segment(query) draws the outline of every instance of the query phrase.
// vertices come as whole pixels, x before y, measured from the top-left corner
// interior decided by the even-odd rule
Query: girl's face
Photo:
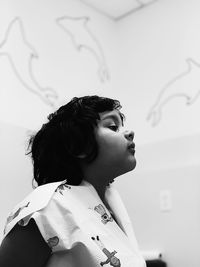
[[[136,164],[135,153],[135,144],[133,143],[134,133],[123,128],[122,121],[118,110],[114,110],[112,111],[108,111],[100,113],[100,119],[96,128],[95,133],[96,138],[98,146],[98,154],[95,162],[99,168],[104,168],[105,172],[109,173],[113,178],[123,174],[135,168]]]

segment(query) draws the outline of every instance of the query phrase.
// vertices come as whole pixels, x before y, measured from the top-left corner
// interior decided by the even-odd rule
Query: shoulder
[[[39,267],[44,266],[51,254],[51,250],[43,239],[34,221],[30,220],[29,224],[25,227],[22,227],[17,224],[9,233],[4,239],[0,247],[0,266],[6,266],[4,267],[15,266],[27,266],[32,267],[30,266]],[[12,255],[12,257],[9,256]]]
[[[0,249],[0,266],[13,266],[15,262],[14,260],[15,256],[18,257],[17,266],[35,266],[33,267],[42,266],[40,263],[48,259],[50,255],[52,247],[48,242],[54,238],[51,238],[57,236],[61,233],[59,232],[66,233],[65,225],[74,225],[73,216],[66,217],[70,213],[66,212],[66,209],[72,210],[70,204],[76,196],[72,191],[76,191],[76,186],[71,186],[67,184],[65,179],[65,181],[48,184],[38,187],[14,208],[8,217],[3,240]],[[59,238],[59,244],[55,246],[54,250],[58,250],[63,246],[62,235]],[[41,261],[37,262],[33,259],[34,255],[41,259]],[[11,262],[12,264],[5,265],[5,262]],[[52,225],[57,227],[52,231]],[[12,254],[13,255],[12,259],[8,256]],[[72,228],[67,227],[68,231]],[[30,263],[28,265],[28,258]]]
[[[25,218],[28,218],[28,216],[39,210],[43,209],[47,206],[54,194],[62,185],[66,184],[66,180],[64,180],[64,181],[46,184],[38,187],[31,192],[24,200],[17,204],[13,210],[10,213],[7,218],[5,227],[4,232],[4,237],[7,235],[16,224],[17,223],[21,221]],[[28,221],[29,220],[24,220],[23,224],[27,225]]]

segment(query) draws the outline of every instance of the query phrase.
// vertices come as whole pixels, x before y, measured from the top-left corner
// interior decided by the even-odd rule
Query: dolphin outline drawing
[[[192,58],[187,58],[186,61],[187,65],[187,69],[178,75],[176,76],[167,83],[159,93],[154,104],[151,108],[147,116],[147,120],[150,121],[151,119],[151,124],[153,127],[157,125],[161,121],[162,115],[162,110],[163,106],[167,104],[168,102],[177,97],[181,97],[185,98],[186,102],[186,105],[190,105],[194,103],[200,95],[200,89],[196,90],[196,92],[192,95],[189,91],[189,89],[184,90],[183,88],[175,88],[174,92],[169,89],[173,88],[174,84],[179,83],[183,78],[188,76],[191,73],[194,66],[200,69],[200,64],[199,64]]]
[[[107,67],[105,58],[103,50],[99,42],[89,28],[88,25],[90,18],[86,16],[80,17],[72,17],[65,15],[66,16],[58,17],[56,20],[56,24],[70,36],[72,43],[76,49],[76,50],[80,51],[84,49],[88,50],[93,55],[96,60],[98,64],[98,74],[101,82],[104,82],[110,80],[110,75]],[[74,24],[73,26],[78,23],[79,26],[77,32],[76,29],[73,33],[73,28],[72,26],[70,30],[67,28],[70,28],[66,22],[70,22]]]
[[[39,58],[38,54],[31,44],[27,41],[22,21],[20,17],[15,17],[9,24],[3,40],[0,44],[0,56],[6,56],[8,59],[15,74],[22,84],[26,88],[33,93],[39,96],[42,100],[44,102],[48,105],[54,107],[57,99],[58,95],[54,89],[46,87],[45,88],[41,87],[37,81],[34,76],[33,71],[32,65],[33,59]],[[24,61],[22,56],[20,57],[21,61],[17,60],[17,54],[13,53],[12,46],[13,48],[13,43],[9,48],[9,42],[12,37],[14,29],[18,31],[18,35],[17,38],[20,39],[21,44],[26,48],[23,51]],[[23,60],[23,63],[20,62]],[[13,40],[17,41],[16,39]],[[7,49],[5,49],[8,48],[8,52]],[[10,47],[10,52],[9,50]]]

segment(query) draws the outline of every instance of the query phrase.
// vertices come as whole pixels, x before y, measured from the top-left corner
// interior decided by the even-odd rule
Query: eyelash
[[[111,125],[107,128],[109,128],[114,131],[117,132],[119,129],[120,128],[116,125]]]

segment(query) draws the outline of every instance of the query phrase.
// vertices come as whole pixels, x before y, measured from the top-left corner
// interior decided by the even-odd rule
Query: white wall
[[[121,97],[125,100],[127,111],[131,116],[132,122],[130,126],[134,128],[136,133],[137,143],[141,144],[197,133],[200,131],[200,126],[198,123],[198,118],[200,107],[200,94],[198,96],[200,84],[200,33],[199,35],[200,25],[199,12],[200,4],[198,0],[175,0],[171,1],[163,0],[158,1],[124,19],[118,23],[118,37],[120,44],[120,81],[119,88],[121,88]],[[164,105],[160,102],[162,113],[161,119],[157,125],[152,127],[152,120],[147,121],[147,117],[151,108],[159,95],[165,91],[162,96],[164,101],[168,97],[172,96],[169,102]],[[186,96],[196,97],[193,104],[189,105],[186,104]],[[187,62],[188,57],[197,63],[191,62]],[[182,94],[182,96],[175,97],[176,94]]]
[[[14,126],[13,125],[1,122],[0,125],[0,175],[0,209],[1,213],[0,226],[0,240],[1,240],[5,224],[5,220],[10,212],[16,204],[22,200],[28,193],[32,191],[32,165],[29,157],[25,155],[27,144],[27,137],[29,133],[25,128]]]
[[[200,48],[200,22],[199,13],[200,5],[199,1],[173,0],[174,1],[160,0],[122,20],[118,24],[118,37],[120,41],[120,77],[118,91],[122,93],[118,96],[124,100],[126,113],[128,118],[128,126],[135,131],[136,155],[138,163],[135,172],[129,173],[118,179],[117,185],[127,205],[132,220],[134,224],[140,246],[144,250],[160,250],[169,267],[198,267],[200,260],[200,226],[200,182],[199,178],[200,170],[200,126],[199,122],[200,106],[199,90],[200,86]],[[160,193],[166,190],[171,193],[172,209],[167,212],[160,211]],[[152,120],[147,122],[147,115],[158,97],[160,96],[158,107],[155,114],[159,115],[159,107],[161,108],[162,114],[158,123],[152,126]],[[193,103],[186,105],[187,97],[193,97]]]
[[[0,108],[0,120],[31,129],[37,129],[44,121],[49,113],[61,104],[70,100],[73,96],[77,95],[99,93],[103,94],[112,90],[116,74],[116,47],[115,43],[116,29],[114,22],[100,15],[77,0],[52,0],[48,1],[16,0],[18,1],[9,0],[0,2],[0,69],[1,76],[0,85],[1,89]],[[84,18],[89,18],[88,22],[84,25]],[[14,114],[11,112],[10,107],[15,110]],[[58,98],[54,98],[54,94],[58,96]]]

